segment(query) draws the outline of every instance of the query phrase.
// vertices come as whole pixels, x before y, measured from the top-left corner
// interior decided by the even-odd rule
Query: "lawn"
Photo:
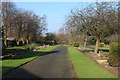
[[[13,47],[9,47],[5,49],[2,50],[2,55],[9,55],[15,52],[15,50],[19,50],[24,51],[27,49],[26,46],[17,46]]]
[[[72,47],[68,47],[69,55],[71,59],[73,65],[77,75],[79,78],[115,78],[115,76],[111,74],[111,73],[97,65],[94,61],[87,57],[85,55],[74,48]]]
[[[19,55],[11,59],[2,60],[2,73],[3,75],[8,72],[11,71],[11,70],[16,68],[17,67],[21,66],[21,65],[31,61],[35,59],[40,56],[45,55],[45,53],[50,51],[59,46],[60,45],[55,45],[57,46],[53,46],[46,48],[40,49],[36,51],[31,51],[24,54]],[[18,46],[17,49],[19,49]],[[0,62],[1,64],[1,60]],[[15,48],[16,50],[16,47]],[[21,50],[21,47],[20,48]],[[12,47],[12,49],[13,49],[13,48]]]

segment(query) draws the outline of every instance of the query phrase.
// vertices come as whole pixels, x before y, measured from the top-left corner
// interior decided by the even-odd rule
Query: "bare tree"
[[[66,24],[66,25],[70,31],[76,32],[78,33],[82,33],[88,36],[94,36],[96,39],[96,47],[94,51],[96,54],[98,51],[98,49],[100,41],[101,40],[106,37],[112,34],[116,33],[116,32],[118,28],[118,24],[117,26],[118,20],[117,13],[118,15],[117,8],[117,4],[115,3],[100,2],[99,4],[97,1],[95,5],[93,5],[93,4],[88,7],[84,8],[86,9],[80,10],[79,9],[73,10],[71,11],[71,15],[70,15]]]
[[[26,11],[22,9],[16,8],[17,7],[13,4],[15,3],[9,2],[3,2],[2,5],[2,15],[3,19],[2,17],[3,21],[3,35],[4,43],[7,47],[7,45],[6,41],[7,37],[12,37],[16,38],[16,42],[18,46],[21,40],[23,44],[27,43],[28,45],[29,41],[34,42],[36,42],[36,37],[37,35],[41,35],[46,29],[47,24],[46,21],[46,17],[45,15],[41,17],[40,17],[31,11]]]
[[[9,31],[13,26],[14,20],[11,19],[14,19],[14,16],[12,15],[16,14],[13,12],[16,12],[16,8],[14,4],[15,3],[9,2],[2,2],[2,13],[1,16],[2,14],[3,27],[2,25],[3,31],[3,38],[5,46],[7,46],[7,42],[6,42],[8,29]]]

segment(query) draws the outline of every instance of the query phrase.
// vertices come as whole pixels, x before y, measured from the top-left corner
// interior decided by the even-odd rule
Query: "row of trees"
[[[75,42],[79,42],[80,44],[84,43],[84,39],[85,37],[86,36],[82,35],[78,34],[80,35],[76,34],[76,32],[69,32],[67,28],[65,27],[61,27],[58,32],[59,33],[55,34],[56,38],[59,43],[65,44],[69,44],[69,45]]]
[[[18,46],[21,40],[24,45],[25,43],[28,44],[30,42],[36,42],[37,38],[45,31],[47,30],[46,27],[47,26],[46,21],[46,17],[45,15],[41,17],[40,17],[31,11],[29,11],[17,8],[13,2],[4,2],[0,3],[2,4],[2,23],[3,21],[2,25],[1,30],[2,28],[2,33],[4,45],[8,46],[7,45],[7,38],[15,38],[17,44]]]
[[[117,35],[119,30],[118,29],[118,5],[117,3],[109,2],[96,2],[95,4],[91,4],[91,5],[81,10],[77,9],[71,10],[71,14],[68,16],[67,21],[65,24],[66,32],[70,34],[80,35],[84,36],[84,40],[86,41],[89,36],[90,38],[90,36],[95,38],[96,40],[96,47],[94,52],[97,53],[98,51],[98,49],[100,41],[104,40],[105,38],[110,36]],[[117,39],[117,36],[116,37]]]

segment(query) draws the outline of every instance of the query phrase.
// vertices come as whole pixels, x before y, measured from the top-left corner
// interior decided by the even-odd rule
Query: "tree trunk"
[[[8,40],[4,39],[4,45],[7,46],[7,41]]]
[[[25,42],[23,38],[22,37],[22,42],[24,45]]]
[[[3,35],[3,41],[5,42],[3,42],[6,48],[7,46],[7,30],[5,26],[4,25],[2,32],[3,30],[2,34],[3,32],[2,37]]]
[[[88,45],[87,44],[87,35],[85,39],[84,46]]]
[[[97,53],[99,48],[99,44],[100,40],[98,37],[96,41],[96,46],[94,52],[96,55]]]
[[[5,32],[3,36],[5,37],[3,37],[4,39],[4,44],[7,48],[7,34],[6,36]]]
[[[27,38],[26,40],[26,44],[30,43],[29,42]]]
[[[17,45],[19,45],[19,41],[17,41]]]
[[[22,42],[24,46],[25,41],[23,40]]]

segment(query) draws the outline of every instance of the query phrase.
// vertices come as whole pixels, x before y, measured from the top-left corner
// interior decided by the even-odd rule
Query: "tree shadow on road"
[[[45,80],[39,76],[36,75],[22,68],[18,68],[14,70],[10,72],[9,72],[5,75],[2,74],[2,80],[28,80],[26,79],[31,80],[36,79]],[[7,66],[4,68],[9,69],[14,69],[14,67],[7,67]]]
[[[24,59],[29,59],[27,61],[29,62],[30,61],[34,58],[31,57],[35,57],[49,55],[54,53],[58,53],[59,51],[54,50],[52,51],[47,52],[49,51],[30,51],[26,53],[18,55],[17,55],[14,57],[6,59],[5,60],[10,61],[20,62],[23,61],[24,63]],[[14,69],[15,69],[15,67],[7,66],[2,65],[2,71],[4,71],[3,74],[7,72],[5,71],[10,71]],[[4,59],[3,62],[4,63]],[[13,62],[13,63],[14,63],[15,62]],[[25,61],[25,63],[26,63],[26,62]],[[14,66],[14,65],[13,64],[13,66]]]

